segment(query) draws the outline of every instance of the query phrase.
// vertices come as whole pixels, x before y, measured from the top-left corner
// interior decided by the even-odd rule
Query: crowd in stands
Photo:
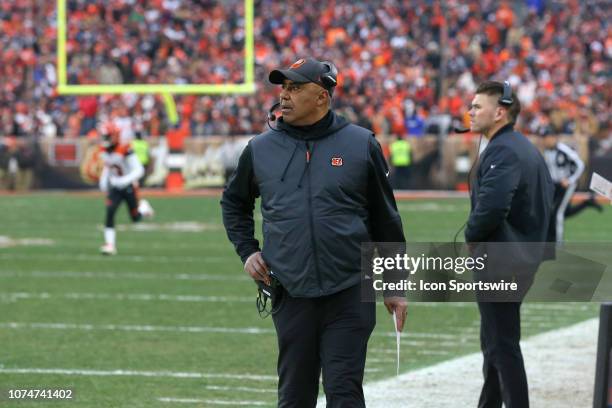
[[[457,124],[467,124],[466,111],[477,84],[486,79],[509,79],[524,106],[518,127],[530,134],[546,129],[558,133],[609,137],[612,89],[609,85],[612,53],[612,9],[606,0],[529,0],[521,2],[482,0],[299,0],[287,1],[259,0],[255,2],[254,32],[257,92],[253,95],[200,95],[176,96],[180,120],[176,127],[193,136],[251,134],[265,129],[266,109],[277,100],[278,89],[267,82],[267,72],[305,56],[334,61],[340,71],[339,85],[334,95],[334,107],[350,119],[374,130],[377,134],[422,135],[441,117],[450,117]],[[67,80],[69,84],[201,84],[238,83],[244,80],[245,9],[243,0],[67,0]],[[100,121],[113,117],[129,138],[134,131],[146,136],[162,136],[173,127],[168,121],[160,95],[102,95],[76,96],[58,95],[56,1],[16,0],[0,2],[0,135],[74,137],[92,134]]]

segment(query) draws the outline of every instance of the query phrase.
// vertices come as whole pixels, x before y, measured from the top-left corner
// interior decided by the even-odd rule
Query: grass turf
[[[255,285],[246,277],[222,227],[218,198],[190,197],[151,197],[157,215],[152,222],[131,226],[125,207],[120,209],[117,235],[119,256],[104,258],[97,251],[102,239],[103,197],[40,192],[32,195],[0,196],[0,212],[3,216],[0,245],[0,406],[33,407],[163,407],[175,405],[160,398],[192,398],[195,406],[239,405],[252,406],[274,406],[276,342],[271,319],[260,320],[254,307]],[[401,371],[411,370],[478,350],[478,314],[474,304],[414,304],[409,305],[408,320],[402,342]],[[399,205],[407,238],[412,241],[450,241],[464,221],[469,209],[467,200],[458,199],[399,201]],[[596,316],[597,304],[537,304],[524,304],[524,337]],[[366,382],[395,375],[395,343],[391,321],[383,306],[378,304],[378,324],[369,345]],[[587,212],[566,222],[567,240],[594,242],[608,239],[604,225],[611,225],[612,213]],[[74,401],[48,403],[6,400],[8,388],[74,388]]]

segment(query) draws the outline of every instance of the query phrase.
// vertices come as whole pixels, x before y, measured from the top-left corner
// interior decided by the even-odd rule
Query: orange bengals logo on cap
[[[334,166],[341,166],[343,165],[343,161],[342,157],[332,157],[331,161],[331,165]]]
[[[290,69],[295,69],[299,67],[305,63],[305,59],[299,59],[290,66]]]

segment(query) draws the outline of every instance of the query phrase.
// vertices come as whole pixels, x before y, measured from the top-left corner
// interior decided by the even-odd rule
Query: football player
[[[99,182],[100,190],[106,193],[106,212],[104,234],[104,245],[99,249],[103,255],[116,255],[116,234],[114,226],[114,220],[117,209],[124,200],[127,204],[132,222],[138,222],[144,217],[153,217],[154,211],[150,204],[145,200],[138,200],[138,181],[144,174],[144,168],[129,145],[120,143],[120,129],[111,123],[107,123],[102,126],[101,131],[103,138],[103,142],[101,146],[101,157],[104,165]]]
[[[579,179],[585,168],[584,164],[578,155],[572,148],[558,140],[558,136],[553,134],[548,127],[544,127],[537,132],[543,137],[544,150],[543,154],[552,179],[555,184],[554,201],[554,231],[557,244],[563,242],[564,224],[564,219],[571,216],[575,215],[586,208],[591,207],[595,208],[599,211],[602,211],[602,207],[596,201],[593,195],[589,198],[576,205],[571,205],[570,200],[575,191]]]

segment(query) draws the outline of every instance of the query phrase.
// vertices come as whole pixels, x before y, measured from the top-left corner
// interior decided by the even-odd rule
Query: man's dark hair
[[[503,96],[504,85],[500,82],[496,81],[485,81],[479,85],[476,91],[476,94],[483,94],[498,97],[498,100]],[[500,105],[508,109],[508,115],[510,123],[514,124],[516,121],[521,109],[520,102],[514,91],[512,91],[512,99],[513,101],[511,105],[504,105],[500,103]]]

